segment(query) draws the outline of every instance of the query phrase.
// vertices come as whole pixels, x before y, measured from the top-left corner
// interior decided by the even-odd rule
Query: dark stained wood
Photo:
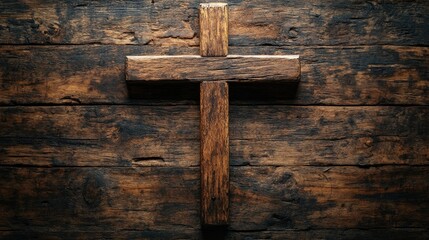
[[[302,75],[299,87],[230,83],[231,123],[231,223],[225,239],[428,239],[429,83],[428,2],[422,0],[368,1],[364,0],[252,1],[230,0],[229,55],[301,55]],[[206,239],[200,228],[200,197],[198,84],[172,85],[170,90],[162,91],[156,86],[142,86],[141,91],[130,93],[125,82],[124,64],[127,55],[199,55],[199,1],[181,0],[113,1],[0,1],[0,239]],[[145,99],[129,98],[133,93]]]
[[[201,174],[201,219],[203,225],[224,225],[228,224],[229,214],[229,118],[228,83],[224,82],[202,82],[200,86],[200,115],[201,113],[200,122],[201,152],[200,162]]]
[[[227,3],[201,3],[199,10],[200,49],[200,55],[204,57],[223,57],[228,55],[228,8]]]
[[[423,228],[411,229],[385,228],[383,229],[332,229],[273,231],[228,231],[224,239],[276,239],[280,240],[289,239],[304,239],[308,240],[317,239],[341,239],[346,240],[367,239],[382,240],[386,239],[395,240],[411,239],[422,240],[428,240],[429,234],[427,230]],[[70,240],[81,239],[155,239],[191,239],[197,236],[201,236],[200,232],[196,230],[182,230],[179,232],[174,231],[175,229],[161,231],[153,231],[147,230],[143,231],[127,230],[112,232],[78,232],[58,231],[54,232],[30,231],[0,231],[0,237],[4,239],[18,240],[25,239],[41,239],[45,238]]]
[[[300,85],[292,99],[288,91],[289,87],[284,88],[266,86],[269,90],[261,91],[259,86],[241,86],[242,90],[235,91],[234,86],[230,86],[231,103],[260,104],[285,104],[360,105],[389,104],[412,105],[429,105],[429,78],[427,68],[429,64],[429,47],[370,46],[351,47],[296,47],[278,48],[272,47],[230,48],[231,54],[255,55],[260,54],[300,54],[301,62],[301,76]],[[0,46],[0,101],[1,105],[26,104],[112,104],[154,104],[165,103],[169,104],[190,103],[182,100],[166,101],[166,95],[178,95],[177,88],[169,94],[162,94],[144,101],[129,98],[124,78],[124,58],[129,55],[161,55],[198,54],[198,48],[189,49],[179,48],[157,48],[146,46],[55,46],[56,51],[53,51],[51,46]],[[194,96],[193,104],[198,104],[198,90],[189,90],[184,96]],[[143,92],[149,95],[160,89],[144,87]],[[257,98],[258,94],[264,94],[264,96]]]
[[[181,167],[198,166],[200,157],[199,108],[196,104],[191,106],[48,106],[0,107],[0,165],[59,166],[137,166]],[[310,106],[232,106],[230,108],[230,165],[245,165],[258,166],[349,165],[365,167],[376,165],[429,165],[429,107],[375,106],[360,107]]]
[[[186,56],[128,56],[126,67],[126,80],[131,82],[138,81],[192,81],[196,82],[203,81],[218,81],[241,82],[276,81],[287,82],[298,82],[300,77],[300,70],[299,55],[230,55],[226,57],[202,57],[195,55],[188,55]]]
[[[60,232],[64,231],[79,232],[104,232],[133,230],[162,235],[166,238],[175,232],[179,232],[179,236],[189,236],[200,230],[199,217],[199,167],[187,168],[154,167],[98,168],[31,168],[1,167],[0,171],[1,193],[0,210],[0,227],[3,232],[24,228],[27,232],[36,231]],[[429,223],[427,202],[429,201],[427,177],[429,173],[429,167],[410,167],[390,166],[365,169],[350,166],[337,167],[231,167],[231,212],[230,231],[253,231],[263,235],[278,231],[311,231],[321,229],[335,229],[339,231],[346,229],[384,229],[389,233],[393,229],[426,229]]]
[[[276,239],[280,240],[289,239],[303,239],[307,240],[318,239],[336,239],[349,240],[364,239],[385,240],[383,239],[401,240],[410,238],[415,239],[424,240],[428,238],[429,234],[426,229],[399,229],[394,228],[390,229],[334,229],[312,230],[311,229],[290,231],[262,231],[250,232],[252,231],[234,232],[227,238],[234,239]]]
[[[230,10],[230,46],[273,45],[277,46],[328,45],[428,45],[427,27],[429,7],[425,0],[413,1],[405,0],[369,2],[365,0],[322,0],[301,1],[303,0],[277,1],[253,0],[252,2],[235,0],[228,1]],[[51,43],[62,44],[125,44],[171,46],[198,46],[198,10],[200,1],[187,0],[139,1],[121,1],[117,0],[105,2],[91,1],[76,2],[72,1],[40,1],[1,1],[0,6],[0,43],[13,44],[47,44]]]
[[[265,229],[270,230],[322,228],[323,229],[335,228],[366,229],[375,226],[386,228],[393,222],[399,228],[407,226],[424,227],[423,222],[416,220],[428,215],[429,210],[425,201],[429,196],[427,192],[428,180],[423,175],[428,173],[428,167],[385,167],[364,169],[353,166],[354,167],[294,167],[290,168],[278,167],[257,167],[231,168],[231,228],[243,230]],[[409,176],[405,171],[416,171],[417,176]],[[404,214],[414,214],[414,216],[407,219],[400,216]],[[248,193],[247,189],[251,189]]]

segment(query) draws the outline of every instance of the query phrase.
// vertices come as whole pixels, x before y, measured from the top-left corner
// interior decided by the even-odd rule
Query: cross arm
[[[300,63],[298,55],[229,55],[225,57],[203,57],[196,55],[180,55],[176,56],[128,56],[126,66],[126,79],[128,82],[173,81],[188,81],[192,82],[213,81],[242,82],[275,81],[292,82],[298,82],[300,77]]]

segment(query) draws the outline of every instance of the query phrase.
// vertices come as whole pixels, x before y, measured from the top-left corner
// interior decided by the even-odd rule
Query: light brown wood
[[[224,58],[228,53],[228,9],[226,3],[202,3],[200,6],[200,53],[201,57],[188,56],[190,57],[166,58],[180,61],[176,62],[178,67],[172,66],[171,69],[175,69],[174,75],[179,75],[181,79],[185,78],[194,79],[218,81],[216,82],[203,81],[200,85],[200,135],[201,141],[200,148],[201,192],[201,224],[204,226],[224,226],[228,224],[229,214],[229,103],[228,82],[218,80],[225,80],[227,73],[219,64],[227,68],[231,68],[230,62],[224,61],[232,58]],[[186,59],[197,60],[201,64],[195,64],[186,61]],[[195,76],[191,73],[200,73],[203,75]],[[179,67],[180,71],[176,71]],[[183,69],[185,73],[181,72]],[[207,66],[210,70],[206,69]]]
[[[224,225],[228,224],[229,212],[229,121],[228,84],[225,82],[203,82],[200,86],[200,113],[201,155],[200,159],[201,163],[201,219],[203,225]]]
[[[295,55],[230,55],[226,57],[202,57],[194,55],[181,55],[177,56],[128,56],[126,68],[126,81],[189,81],[193,82],[208,81],[248,82],[265,81],[298,82],[300,77],[300,67],[299,56]]]
[[[200,34],[200,55],[207,57],[216,57],[227,56],[228,52],[228,8],[226,3],[201,3],[199,10]]]

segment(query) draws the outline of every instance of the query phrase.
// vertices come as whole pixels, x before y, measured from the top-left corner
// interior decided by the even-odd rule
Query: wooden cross
[[[228,82],[244,82],[275,81],[298,82],[300,78],[300,68],[299,55],[228,55],[228,9],[226,3],[201,3],[199,12],[200,34],[200,55],[160,56],[128,56],[126,67],[126,81],[130,83],[141,82],[163,81],[167,83],[173,81],[185,81],[200,82],[200,109],[201,165],[201,225],[227,225],[229,216],[229,105]]]

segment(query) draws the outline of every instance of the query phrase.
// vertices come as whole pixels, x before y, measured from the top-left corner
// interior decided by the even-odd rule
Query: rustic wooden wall
[[[231,162],[231,223],[226,238],[330,239],[429,239],[429,2],[425,0],[318,0],[300,1],[231,0],[230,5],[230,54],[301,54],[303,79],[298,87],[290,90],[281,87],[259,86],[231,86],[230,128]],[[198,0],[87,1],[21,0],[2,0],[0,7],[0,239],[47,238],[51,239],[190,238],[204,237],[199,228],[199,110],[197,97],[198,87],[175,89],[178,96],[158,96],[156,86],[142,99],[130,98],[124,78],[125,55],[162,54],[198,54]]]

